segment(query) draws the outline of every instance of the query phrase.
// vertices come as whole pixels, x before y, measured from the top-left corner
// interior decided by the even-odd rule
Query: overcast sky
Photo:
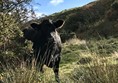
[[[63,10],[72,8],[76,7],[80,7],[84,5],[93,1],[96,1],[94,0],[32,0],[32,2],[33,8],[34,8],[37,15],[38,16],[40,16],[42,14],[49,15],[54,13],[59,12]]]

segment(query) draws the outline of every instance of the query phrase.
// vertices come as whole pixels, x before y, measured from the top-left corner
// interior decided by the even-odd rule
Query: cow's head
[[[58,20],[54,22],[50,20],[46,20],[48,19],[44,20],[39,24],[35,23],[32,23],[31,26],[33,28],[29,29],[24,29],[23,32],[25,38],[32,41],[32,42],[39,41],[43,38],[45,39],[46,38],[50,38],[51,37],[51,33],[53,32],[57,32],[56,31],[57,28],[61,28],[64,23],[64,21],[62,20]]]

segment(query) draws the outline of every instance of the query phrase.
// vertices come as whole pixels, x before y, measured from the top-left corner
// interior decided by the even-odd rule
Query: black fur
[[[40,24],[32,23],[31,26],[33,28],[29,29],[25,29],[23,30],[24,38],[26,38],[28,40],[32,41],[33,45],[34,55],[35,60],[37,60],[37,66],[39,66],[41,72],[42,70],[43,72],[43,66],[44,64],[51,68],[53,68],[55,74],[55,78],[58,83],[59,81],[59,74],[58,76],[59,68],[60,57],[61,49],[61,40],[59,35],[57,31],[55,30],[58,28],[62,27],[63,23],[64,24],[63,20],[59,20],[55,22],[53,22],[50,20],[43,20]]]

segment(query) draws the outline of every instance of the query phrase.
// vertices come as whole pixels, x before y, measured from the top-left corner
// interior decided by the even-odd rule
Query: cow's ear
[[[63,26],[64,22],[63,20],[59,20],[55,22],[52,23],[57,27],[55,28],[61,28]]]
[[[31,26],[33,29],[38,30],[39,28],[39,24],[33,23],[32,22]]]

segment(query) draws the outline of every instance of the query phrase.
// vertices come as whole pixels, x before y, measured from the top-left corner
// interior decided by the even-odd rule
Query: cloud
[[[45,14],[41,12],[37,11],[36,10],[34,15],[30,15],[32,14],[30,13],[26,16],[28,16],[28,21],[34,19],[38,19],[45,16]]]
[[[64,2],[64,0],[51,0],[50,3],[51,4],[55,6],[59,4]]]
[[[36,11],[35,14],[37,18],[39,18],[44,17],[48,15],[45,11],[45,14],[44,12]]]
[[[37,18],[38,17],[42,17],[43,13],[39,12],[35,12]]]

